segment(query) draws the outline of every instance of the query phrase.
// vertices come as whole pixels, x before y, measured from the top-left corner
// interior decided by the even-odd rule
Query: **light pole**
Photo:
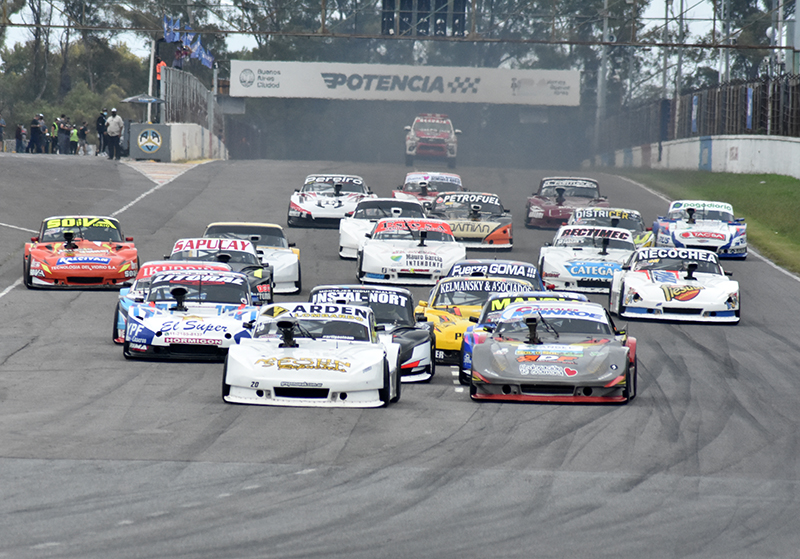
[[[607,47],[605,43],[608,42],[608,0],[604,0],[603,14],[603,33],[600,65],[598,71],[597,98],[597,103],[596,118],[594,130],[594,140],[593,144],[595,154],[599,153],[600,139],[600,127],[602,122],[605,118],[606,110],[606,92],[607,52]]]

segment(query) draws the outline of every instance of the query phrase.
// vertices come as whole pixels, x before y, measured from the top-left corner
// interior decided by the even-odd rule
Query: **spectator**
[[[37,153],[41,150],[39,149],[41,142],[41,133],[40,122],[37,114],[31,120],[29,128],[30,138],[30,142],[27,151],[31,153]]]
[[[119,160],[121,156],[120,140],[124,129],[124,122],[122,118],[118,116],[115,108],[112,108],[111,115],[106,122],[106,126],[108,138],[109,158]]]
[[[157,83],[156,96],[160,98],[161,92],[162,69],[166,67],[167,65],[160,57],[156,57],[157,64],[156,65],[156,81]]]
[[[98,146],[95,154],[96,156],[106,151],[107,146],[106,145],[107,138],[106,131],[107,109],[103,108],[99,116],[96,121],[96,130],[98,137]]]
[[[58,121],[57,131],[58,139],[58,146],[59,154],[69,154],[69,120],[63,113]]]
[[[3,118],[1,113],[0,116],[0,151],[5,151],[4,144],[4,132],[6,124],[6,122]]]
[[[56,119],[53,123],[50,132],[50,154],[57,154],[59,150],[58,140],[59,131],[58,127],[59,119]]]
[[[78,151],[83,151],[82,155],[87,155],[87,151],[86,144],[88,129],[87,123],[85,120],[80,127],[77,132],[78,138]]]
[[[47,127],[46,123],[44,119],[44,115],[40,113],[38,116],[39,125],[39,129],[38,140],[36,148],[38,153],[47,153],[48,149],[46,142],[49,138],[47,136]]]
[[[23,128],[22,124],[18,124],[15,131],[16,147],[16,153],[23,153],[24,149],[23,136],[22,132]]]
[[[74,155],[77,154],[78,142],[79,138],[78,133],[78,128],[74,125],[69,127],[70,153]]]

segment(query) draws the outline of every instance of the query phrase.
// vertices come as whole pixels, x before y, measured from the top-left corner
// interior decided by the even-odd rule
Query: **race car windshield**
[[[572,318],[554,317],[546,316],[545,320],[548,325],[559,334],[575,334],[591,336],[603,335],[612,336],[610,325],[602,322]],[[493,334],[496,337],[510,338],[515,340],[524,341],[529,337],[529,329],[523,316],[516,320],[506,321],[498,323]],[[537,327],[537,334],[543,338],[556,338],[555,334],[541,322]],[[534,314],[530,316],[538,316]]]
[[[416,193],[420,193],[422,190],[421,183],[416,182],[405,183],[402,190],[406,192]],[[427,186],[427,192],[432,193],[438,192],[438,186],[440,183],[433,181],[426,182]]]
[[[244,225],[220,225],[208,227],[204,235],[205,237],[239,239],[251,241],[256,245],[262,245],[266,246],[288,248],[288,243],[281,229],[273,227],[247,226]],[[259,238],[253,241],[254,236]]]
[[[432,209],[432,213],[437,213],[449,215],[455,215],[457,214],[467,216],[472,210],[472,206],[475,205],[481,206],[479,212],[483,214],[500,215],[504,213],[504,209],[502,205],[495,203],[476,201],[469,201],[466,197],[463,201],[450,199],[446,201],[436,201]]]
[[[317,182],[304,185],[302,189],[302,193],[315,193],[333,195],[335,191],[333,182],[330,183]],[[341,192],[346,193],[365,193],[365,189],[363,185],[350,182],[342,183]]]
[[[368,219],[372,220],[376,219],[396,217],[415,218],[423,218],[425,217],[421,207],[417,204],[404,204],[397,202],[382,202],[378,203],[372,202],[360,203],[353,216],[356,219]]]
[[[416,121],[413,128],[416,131],[421,131],[438,133],[443,132],[448,133],[452,133],[452,126],[450,122],[438,121]]]
[[[215,250],[192,249],[173,253],[171,257],[172,260],[186,260],[193,261],[197,260],[204,261],[217,261],[217,254],[223,254],[230,255],[230,259],[224,261],[229,264],[243,264],[259,266],[261,265],[256,255],[247,252],[230,250]]]
[[[293,337],[298,338],[331,339],[349,341],[370,341],[368,326],[353,321],[337,320],[294,319],[295,323],[293,330]],[[281,333],[277,326],[278,320],[259,323],[254,332],[254,338],[280,336]]]
[[[432,306],[482,306],[493,293],[488,291],[481,291],[477,290],[471,291],[455,291],[443,292],[440,289],[437,293]]]
[[[698,260],[688,260],[677,258],[658,258],[660,259],[640,260],[634,263],[633,267],[633,271],[657,270],[676,271],[688,271],[689,264],[693,263],[697,265],[696,272],[721,275],[722,272],[718,264],[714,262]]]
[[[57,242],[64,241],[64,233],[69,231],[73,233],[75,239],[83,239],[88,241],[109,242],[122,242],[123,240],[119,229],[108,227],[91,227],[73,226],[71,227],[58,227],[45,229],[41,237],[41,242]]]
[[[733,222],[735,219],[732,213],[725,211],[700,207],[695,209],[694,215],[693,217],[695,221],[701,220]],[[685,210],[691,206],[677,210],[674,210],[668,214],[668,219],[673,220],[678,220],[687,221],[689,218],[689,213]]]
[[[379,240],[392,240],[415,241],[419,240],[419,232],[412,232],[407,229],[393,229],[391,230],[385,230],[375,234],[374,239]],[[426,241],[455,242],[454,237],[448,233],[440,231],[428,231]]]
[[[221,282],[207,281],[209,282],[197,281],[186,282],[182,281],[170,282],[156,282],[151,286],[148,296],[148,301],[157,302],[175,300],[171,293],[171,288],[179,286],[185,288],[188,292],[185,298],[185,302],[199,302],[229,304],[239,305],[247,303],[247,286]]]
[[[573,248],[577,247],[588,248],[602,248],[603,244],[603,238],[596,236],[566,236],[557,238],[553,246],[560,247],[564,247]],[[613,239],[609,238],[607,248],[610,249],[635,250],[635,246],[631,241],[622,239]]]
[[[543,186],[540,192],[540,196],[551,198],[558,197],[557,188],[564,188],[564,197],[576,197],[593,199],[599,197],[598,189],[596,186],[592,187],[588,186]]]

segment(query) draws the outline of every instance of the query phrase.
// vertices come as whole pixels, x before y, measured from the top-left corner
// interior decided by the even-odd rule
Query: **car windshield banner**
[[[580,103],[580,70],[535,70],[459,67],[447,67],[281,61],[257,61],[231,60],[231,97],[309,98],[347,100],[421,101],[578,107]]]
[[[379,233],[385,231],[403,231],[407,230],[416,231],[441,232],[439,233],[453,234],[450,226],[445,222],[410,220],[383,220],[377,223],[375,233]]]

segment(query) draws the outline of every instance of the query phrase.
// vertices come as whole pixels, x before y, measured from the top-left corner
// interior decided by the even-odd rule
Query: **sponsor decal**
[[[637,251],[637,261],[663,259],[668,258],[672,259],[693,260],[717,263],[717,256],[713,252],[703,251],[692,249],[670,248],[646,248]]]
[[[128,347],[129,345],[129,349],[133,350],[142,351],[146,351],[147,347],[147,345],[142,343],[133,343],[129,342]]]
[[[392,291],[376,290],[324,290],[314,293],[313,298],[313,303],[334,303],[341,300],[347,301],[367,303],[377,303],[405,307],[408,302],[408,297]]]
[[[45,226],[48,229],[62,227],[100,227],[117,229],[116,223],[106,218],[96,217],[67,217],[63,218],[48,219]]]
[[[574,210],[575,220],[593,218],[609,218],[630,219],[630,212],[618,209],[596,208],[578,208]]]
[[[653,270],[651,271],[645,271],[646,276],[653,281],[663,283],[670,283],[674,284],[678,282],[678,274],[676,271],[658,270]]]
[[[579,262],[567,262],[565,266],[569,274],[575,277],[592,277],[611,278],[615,270],[620,270],[622,265],[618,263],[586,262],[577,261]]]
[[[597,322],[607,323],[604,314],[596,313],[581,308],[557,305],[550,303],[543,303],[542,305],[532,304],[529,306],[512,307],[505,310],[498,321],[507,321],[524,314],[538,313],[546,317],[558,317],[591,320]]]
[[[229,266],[222,264],[217,265],[213,264],[206,264],[200,265],[187,262],[175,262],[175,263],[152,265],[143,265],[139,272],[138,279],[147,278],[159,272],[190,270],[202,270],[229,271]]]
[[[360,74],[356,73],[348,75],[341,73],[333,73],[323,72],[321,75],[328,89],[335,89],[345,87],[352,91],[362,90],[367,91],[373,90],[378,91],[406,91],[428,93],[445,93],[445,87],[449,93],[477,94],[480,78],[466,77],[456,77],[451,81],[446,82],[442,76],[431,76],[387,74]]]
[[[248,88],[252,86],[256,78],[255,74],[252,70],[248,69],[244,69],[241,73],[240,71],[239,79],[240,83],[243,87]]]
[[[154,285],[160,285],[166,283],[193,283],[214,284],[216,285],[223,284],[244,285],[246,280],[241,275],[227,275],[208,273],[177,273],[165,272],[157,276],[154,280]]]
[[[341,318],[360,321],[367,320],[370,310],[365,308],[335,305],[301,304],[297,304],[290,310],[283,310],[289,312],[297,317],[328,318]],[[271,312],[267,309],[267,313]],[[278,314],[273,315],[278,317]]]
[[[575,364],[578,358],[570,356],[546,355],[537,355],[521,355],[517,357],[517,361],[521,363],[526,362],[542,362],[565,363]]]
[[[398,255],[394,255],[390,256],[390,259],[395,262],[399,262],[402,259],[403,255],[401,254],[396,254]]]
[[[379,233],[385,231],[421,231],[438,232],[452,234],[452,230],[448,224],[444,222],[437,222],[409,219],[394,220],[385,220],[379,221],[376,227],[375,233]]]
[[[300,387],[319,388],[323,386],[323,383],[303,382],[296,382],[282,381],[279,386],[286,387]]]
[[[172,254],[188,250],[197,250],[201,249],[210,250],[230,250],[244,252],[255,252],[251,242],[246,240],[234,239],[208,238],[198,238],[194,239],[182,239],[177,241],[173,247]]]
[[[694,299],[700,292],[704,288],[701,286],[668,286],[666,285],[661,287],[664,293],[667,302],[674,300],[683,301],[688,301]]]
[[[451,271],[451,276],[458,276],[487,275],[487,276],[496,275],[515,276],[515,277],[535,279],[537,276],[537,271],[535,267],[531,265],[522,263],[518,264],[514,263],[492,263],[488,264],[456,264]]]
[[[733,213],[732,205],[726,203],[705,201],[676,201],[671,204],[669,211],[685,208],[706,209],[711,209]]]
[[[347,372],[351,366],[351,363],[333,359],[321,358],[289,357],[277,358],[276,357],[258,359],[255,364],[264,367],[272,367],[277,366],[278,369],[290,370],[309,369],[342,372]]]
[[[443,258],[439,255],[428,253],[412,253],[410,254],[405,254],[405,265],[410,268],[441,268],[443,263]]]
[[[162,142],[162,138],[160,133],[153,129],[143,129],[137,137],[137,145],[144,153],[151,154],[156,152],[160,149]]]
[[[485,235],[489,233],[492,227],[490,224],[469,222],[457,222],[451,223],[451,227],[454,234],[464,233],[471,234],[478,234]]]
[[[630,232],[626,230],[601,228],[569,227],[564,227],[561,231],[559,238],[570,237],[595,237],[628,240],[632,242],[632,237]]]
[[[110,264],[111,259],[106,257],[90,256],[73,256],[69,257],[60,257],[55,265],[59,266],[61,265],[82,264]]]
[[[594,181],[578,179],[549,179],[542,182],[542,188],[563,186],[566,187],[597,188],[597,184]]]
[[[455,194],[449,194],[441,196],[436,199],[436,204],[469,203],[477,203],[495,205],[500,205],[500,201],[498,197],[493,195],[487,194],[463,193],[459,193]]]
[[[203,345],[209,345],[218,346],[222,345],[222,340],[214,339],[195,338],[187,337],[167,337],[163,340],[168,344],[180,344]]]
[[[354,184],[361,185],[365,183],[362,178],[357,176],[341,175],[308,175],[305,180],[305,184],[321,183],[332,184],[338,183],[347,184]]]
[[[487,279],[481,279],[477,280],[460,280],[448,281],[440,283],[438,287],[438,294],[444,293],[465,292],[487,292],[494,293],[513,292],[530,290],[530,286],[524,283],[512,280],[508,281],[502,281]]]
[[[579,345],[567,345],[545,344],[539,345],[523,345],[518,347],[515,351],[515,355],[563,355],[577,357],[582,356],[584,348]]]
[[[696,239],[708,239],[725,241],[727,237],[725,234],[717,232],[695,231],[687,231],[680,233],[680,237],[687,239],[695,238]]]
[[[528,217],[533,218],[540,218],[544,217],[544,209],[538,206],[531,206],[529,210]]]
[[[209,333],[224,333],[228,331],[228,327],[226,325],[204,322],[202,318],[196,317],[186,317],[180,320],[174,320],[166,321],[161,325],[160,330],[165,333],[175,332],[208,334]]]
[[[549,376],[570,377],[575,376],[578,372],[576,369],[554,365],[546,365],[536,364],[522,363],[519,365],[520,375],[534,375]]]
[[[404,184],[424,182],[445,182],[455,184],[460,186],[462,183],[460,176],[449,174],[427,173],[408,173]]]

